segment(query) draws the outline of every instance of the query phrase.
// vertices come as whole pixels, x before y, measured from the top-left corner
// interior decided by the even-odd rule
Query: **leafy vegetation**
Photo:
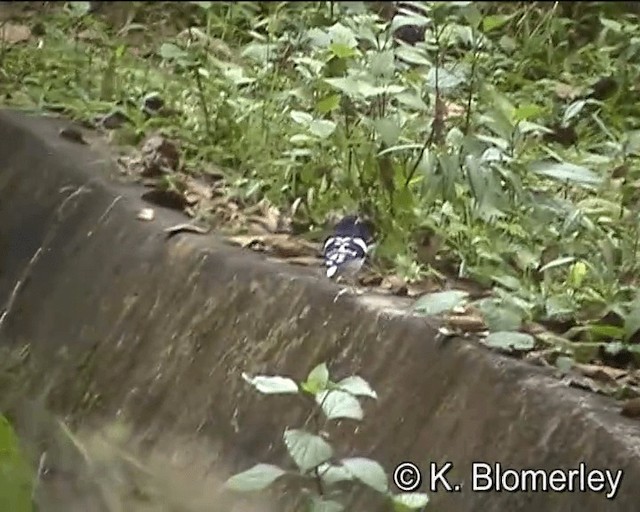
[[[0,91],[5,104],[58,111],[88,123],[117,110],[129,123],[110,131],[115,142],[135,144],[158,129],[179,141],[189,174],[212,177],[211,162],[223,173],[223,197],[245,210],[264,200],[291,214],[293,227],[302,237],[314,232],[337,211],[359,211],[371,219],[376,229],[375,267],[382,273],[399,275],[406,283],[421,283],[423,292],[475,282],[491,295],[473,303],[494,335],[488,343],[533,348],[533,339],[517,333],[536,321],[576,342],[561,349],[584,362],[594,361],[603,340],[612,359],[621,352],[638,355],[640,300],[637,293],[640,238],[638,196],[640,33],[637,16],[629,4],[594,2],[580,4],[544,3],[404,2],[398,9],[388,3],[336,2],[255,2],[125,3],[119,20],[91,12],[89,2],[71,2],[30,16],[28,37],[17,37],[13,20],[13,43],[6,36],[0,51]],[[169,108],[166,116],[149,116],[138,107],[154,91]],[[181,191],[180,177],[164,175],[156,186]],[[210,208],[192,210],[193,216],[215,222]],[[427,298],[416,310],[447,310]]]
[[[327,438],[326,429],[328,420],[350,420],[361,421],[364,416],[359,398],[377,399],[377,395],[367,382],[359,376],[350,376],[338,382],[332,382],[326,364],[322,363],[312,370],[305,381],[299,384],[290,378],[279,376],[249,376],[243,373],[243,378],[259,392],[265,394],[299,394],[313,399],[313,409],[302,429],[285,429],[283,438],[288,454],[296,465],[296,470],[286,470],[276,465],[261,463],[231,477],[226,484],[228,488],[238,491],[258,491],[266,489],[279,479],[295,477],[302,482],[304,494],[307,498],[309,512],[339,512],[345,509],[343,500],[344,490],[339,484],[346,482],[360,483],[376,492],[390,503],[390,508],[396,512],[408,512],[412,510],[424,510],[428,503],[428,495],[421,493],[393,493],[389,488],[389,482],[383,467],[373,460],[363,457],[338,458]],[[313,432],[309,431],[308,425],[313,425]]]
[[[18,512],[31,512],[33,508],[32,500],[33,472],[23,453],[17,436],[8,420],[0,413],[0,509],[5,510],[10,510]]]

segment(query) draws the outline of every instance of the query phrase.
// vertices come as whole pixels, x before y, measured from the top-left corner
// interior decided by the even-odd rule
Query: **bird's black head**
[[[334,230],[336,236],[348,236],[361,238],[366,241],[370,239],[371,235],[366,223],[357,215],[346,215],[336,225]]]

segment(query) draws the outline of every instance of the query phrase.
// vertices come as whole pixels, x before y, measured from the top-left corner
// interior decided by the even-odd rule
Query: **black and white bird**
[[[370,237],[369,231],[361,219],[355,215],[349,215],[342,218],[335,227],[333,235],[326,239],[323,246],[323,256],[326,269],[327,278],[345,279],[354,290],[357,275],[363,265],[369,250],[367,243]],[[348,289],[342,289],[338,296],[348,291]]]

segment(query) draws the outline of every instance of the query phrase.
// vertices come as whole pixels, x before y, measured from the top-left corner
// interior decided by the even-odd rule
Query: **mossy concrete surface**
[[[67,122],[8,111],[0,112],[0,258],[1,342],[10,348],[28,344],[30,360],[38,362],[38,386],[53,382],[48,406],[77,424],[125,417],[152,447],[171,434],[201,445],[203,457],[215,457],[229,472],[243,469],[254,462],[280,462],[286,460],[281,441],[283,428],[301,426],[309,409],[293,397],[260,396],[241,379],[241,372],[288,375],[301,380],[314,365],[326,360],[336,378],[359,373],[379,393],[379,401],[367,405],[362,425],[345,422],[337,427],[338,446],[348,455],[362,454],[380,461],[390,473],[401,461],[412,461],[424,470],[426,489],[429,462],[454,462],[449,478],[463,483],[461,493],[432,492],[433,510],[503,512],[631,511],[640,504],[640,434],[637,424],[618,415],[615,403],[565,387],[542,370],[495,355],[466,340],[436,341],[436,329],[425,319],[402,314],[402,308],[344,296],[333,302],[337,288],[310,270],[290,267],[228,245],[215,235],[180,234],[168,239],[162,229],[186,220],[175,212],[158,210],[154,222],[138,221],[135,213],[145,205],[136,186],[119,182],[109,151],[95,140],[88,147],[58,136]],[[623,469],[624,479],[615,500],[592,492],[542,493],[472,493],[470,475],[473,461],[499,462],[507,468],[573,468],[583,461],[591,468]]]

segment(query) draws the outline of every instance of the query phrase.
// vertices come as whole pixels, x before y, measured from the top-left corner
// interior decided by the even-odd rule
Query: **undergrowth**
[[[197,170],[212,161],[224,171],[227,194],[250,206],[265,198],[285,211],[295,204],[295,224],[300,232],[316,229],[335,211],[357,211],[371,218],[376,229],[375,265],[409,281],[434,280],[444,286],[449,278],[469,279],[493,291],[501,330],[513,330],[525,322],[538,321],[566,328],[581,324],[583,339],[629,342],[636,333],[639,235],[638,194],[640,35],[637,16],[620,3],[546,3],[404,2],[392,20],[381,3],[343,2],[253,2],[125,3],[118,22],[89,11],[89,2],[69,2],[62,8],[47,7],[29,16],[32,38],[20,44],[4,43],[0,51],[0,93],[6,105],[59,111],[84,121],[120,108],[133,123],[116,135],[134,143],[158,128],[181,141],[185,159]],[[145,117],[139,108],[140,99],[154,90],[176,111],[171,117]]]

